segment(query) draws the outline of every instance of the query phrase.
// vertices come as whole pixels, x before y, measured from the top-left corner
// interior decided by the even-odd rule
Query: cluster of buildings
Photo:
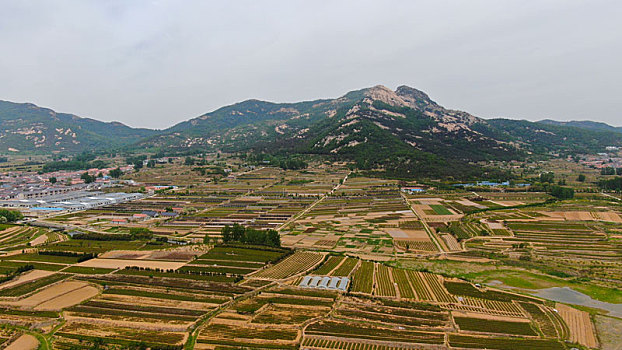
[[[580,163],[587,167],[595,169],[612,168],[622,168],[622,158],[618,155],[613,156],[608,153],[600,153],[596,155],[589,155],[581,157]]]
[[[347,288],[350,281],[348,277],[340,277],[318,276],[305,276],[300,283],[299,286],[305,288],[325,289],[330,290],[335,290],[345,292],[347,291]]]
[[[168,218],[173,218],[178,217],[183,210],[183,208],[173,208],[172,207],[173,211],[153,210],[144,210],[139,213],[135,213],[130,216],[124,216],[112,218],[110,222],[115,225],[122,225],[127,224],[131,222],[144,221],[159,217]]]
[[[485,181],[479,181],[475,183],[467,183],[453,184],[454,187],[507,187],[511,186],[518,187],[527,187],[531,186],[531,184],[525,183],[520,183],[511,185],[510,181],[499,182]]]
[[[61,195],[67,193],[83,190],[97,190],[114,185],[119,181],[109,177],[108,173],[115,168],[94,168],[86,171],[89,174],[96,177],[96,182],[85,184],[81,176],[85,171],[58,171],[50,173],[42,174],[27,172],[9,172],[0,174],[0,200],[25,199],[36,199],[51,196]],[[133,166],[127,166],[120,169],[124,172],[130,171]]]
[[[401,190],[403,192],[411,194],[422,193],[426,191],[426,188],[422,187],[415,187],[412,186],[408,187],[402,187]]]
[[[58,212],[70,212],[89,209],[131,201],[143,198],[146,195],[138,193],[111,193],[97,192],[82,190],[75,190],[69,192],[43,196],[37,198],[21,199],[0,200],[0,207],[4,207],[22,209],[26,214],[37,215]]]

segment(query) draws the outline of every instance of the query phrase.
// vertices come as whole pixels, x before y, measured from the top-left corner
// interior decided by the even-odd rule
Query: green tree
[[[271,230],[273,229],[267,231],[266,238],[266,245],[274,247],[281,247],[281,243],[280,234],[275,230]]]
[[[227,225],[222,228],[221,233],[222,239],[224,243],[227,243],[232,241],[232,230],[231,226]]]
[[[95,176],[89,175],[88,172],[84,172],[81,176],[80,178],[87,184],[92,183],[96,180]]]
[[[117,168],[110,171],[109,174],[112,178],[118,178],[122,176],[123,174],[122,170],[118,167]]]
[[[540,182],[545,183],[553,183],[554,179],[555,176],[553,172],[548,172],[540,174]]]
[[[151,230],[147,228],[141,227],[132,227],[129,232],[133,239],[137,240],[142,239],[150,239],[154,236]]]
[[[557,198],[562,200],[567,199],[572,199],[574,196],[574,191],[573,189],[569,187],[555,186],[551,186],[550,193],[553,196]]]
[[[0,210],[0,217],[4,217],[6,221],[4,222],[14,222],[23,218],[23,216],[21,212],[15,210],[1,209]]]

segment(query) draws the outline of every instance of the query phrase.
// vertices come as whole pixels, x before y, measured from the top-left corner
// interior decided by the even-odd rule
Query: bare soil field
[[[512,322],[519,322],[530,323],[530,320],[526,318],[522,318],[507,316],[487,314],[475,312],[463,311],[453,310],[452,313],[453,316],[462,317],[477,318],[489,320],[505,321]]]
[[[604,221],[616,222],[617,223],[622,223],[622,218],[618,213],[612,212],[594,212],[593,215],[597,218]]]
[[[463,200],[458,200],[455,202],[464,206],[470,207],[474,207],[479,209],[483,209],[487,208],[487,207],[481,204],[479,204],[467,199],[461,199]]]
[[[54,271],[34,270],[30,270],[32,271],[27,272],[12,280],[0,285],[0,289],[8,288],[24,283],[31,281],[51,275],[55,273]]]
[[[36,246],[41,245],[47,242],[48,238],[49,237],[45,234],[43,234],[30,241],[30,245],[32,246]]]
[[[460,244],[456,239],[454,236],[447,234],[442,234],[444,235],[439,235],[444,242],[447,247],[450,251],[454,251],[461,250],[462,248]]]
[[[201,310],[208,311],[219,305],[214,303],[209,303],[186,301],[167,299],[159,299],[155,298],[125,295],[106,294],[101,296],[98,300],[105,300],[118,302],[132,304],[138,304],[147,306],[166,307],[173,307],[194,310]]]
[[[608,212],[598,212],[576,211],[558,211],[552,212],[542,211],[538,213],[540,213],[546,216],[546,217],[560,220],[575,221],[607,221],[611,222],[622,223],[622,218],[618,213],[610,211]]]
[[[13,226],[0,232],[0,242],[2,242],[8,240],[12,238],[12,234],[22,229],[22,227],[18,226]]]
[[[96,287],[89,285],[76,289],[67,293],[46,301],[42,303],[35,307],[35,310],[60,310],[77,304],[85,300],[93,297],[97,295],[99,291]]]
[[[59,310],[79,303],[98,294],[99,290],[85,282],[79,281],[66,281],[48,287],[26,298],[12,303],[13,305],[28,308],[33,308],[37,310]]]
[[[594,328],[589,315],[587,312],[578,310],[563,304],[557,303],[556,308],[562,318],[567,324],[570,330],[570,339],[575,342],[588,347],[594,348],[598,347],[598,343],[596,337]]]
[[[146,259],[152,255],[152,251],[144,251],[122,250],[115,250],[109,251],[104,253],[99,256],[100,258],[111,259]]]
[[[522,205],[526,203],[519,201],[499,201],[491,200],[491,202],[499,205],[505,207]]]
[[[502,222],[494,221],[483,220],[482,222],[488,225],[490,229],[494,230],[497,229],[505,229],[505,228]]]
[[[5,350],[34,350],[38,349],[39,345],[39,341],[33,336],[28,334],[23,334],[13,342],[6,347]]]
[[[116,319],[96,318],[77,316],[70,312],[66,312],[65,318],[72,323],[80,323],[87,324],[91,326],[102,327],[108,327],[112,330],[117,330],[125,328],[130,328],[135,330],[138,332],[146,331],[165,332],[185,332],[192,322],[186,321],[182,323],[151,322],[130,321],[126,320]],[[106,336],[102,333],[96,333],[97,336]]]
[[[124,259],[135,260],[133,259],[142,260],[140,259],[149,260],[172,260],[189,261],[195,256],[199,255],[208,250],[193,250],[181,248],[180,249],[147,251],[131,250],[117,250],[109,251],[101,255],[100,258],[113,259]]]
[[[601,350],[622,350],[622,343],[620,340],[620,336],[622,333],[622,320],[610,317],[598,315],[595,318],[596,326],[601,344]]]
[[[402,239],[422,241],[430,241],[429,236],[425,230],[413,230],[409,229],[391,228],[387,228],[383,230],[388,233],[392,238],[397,239]]]
[[[155,268],[166,269],[173,269],[175,270],[183,266],[187,262],[165,261],[130,259],[114,259],[96,258],[76,264],[76,266],[88,267],[103,268],[123,269],[128,266],[132,266],[145,267],[155,269]]]

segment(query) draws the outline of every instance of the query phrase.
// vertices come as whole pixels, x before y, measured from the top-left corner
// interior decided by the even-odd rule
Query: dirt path
[[[601,193],[602,195],[612,198],[618,201],[622,201],[622,199],[619,198],[609,194],[602,192]]]
[[[393,269],[389,267],[388,272],[389,278],[395,290],[396,296],[396,297],[399,301],[401,298],[401,294],[393,276]]]
[[[408,275],[407,274],[406,282],[407,280],[408,284],[408,285],[415,297],[413,298],[418,301],[423,299],[422,298],[422,297],[418,295],[418,294],[415,288],[414,287],[413,280],[412,282]]]
[[[430,285],[429,286],[428,282],[422,272],[417,271],[414,273],[417,273],[420,279],[420,280],[423,284],[423,286],[427,291],[431,297],[434,301],[438,301],[437,297]]]
[[[350,171],[340,182],[327,193],[322,196],[302,211],[292,217],[276,229],[279,231],[286,227],[291,223],[295,222],[298,219],[303,216],[330,195],[334,193],[347,181],[348,177],[351,173]]]
[[[337,266],[336,266],[330,271],[325,275],[330,276],[332,276],[332,272],[333,273],[338,270],[341,266],[342,265],[347,261],[347,257],[344,257]],[[357,266],[359,263],[360,262],[357,262]]]
[[[405,194],[400,191],[400,194],[408,207],[422,224],[430,239],[435,245],[440,252],[444,252],[443,245],[439,242],[438,237],[434,234],[429,226],[426,221],[423,220],[409,202]]]

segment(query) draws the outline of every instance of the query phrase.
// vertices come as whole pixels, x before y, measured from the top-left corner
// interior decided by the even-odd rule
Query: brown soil
[[[30,270],[32,271],[27,272],[12,280],[0,285],[0,289],[8,288],[14,286],[31,281],[45,277],[51,275],[55,273],[54,271],[34,270]]]
[[[587,312],[578,310],[563,304],[557,303],[556,308],[559,312],[560,315],[570,328],[570,338],[571,340],[587,347],[594,348],[598,347],[598,343],[595,335],[594,328],[589,315]]]
[[[89,298],[94,296],[99,292],[98,289],[85,282],[79,281],[65,281],[48,287],[28,297],[12,303],[13,305],[28,308],[33,308],[41,310],[56,310],[77,304]]]
[[[36,310],[58,310],[75,305],[85,300],[93,297],[97,295],[99,291],[96,287],[88,285],[84,287],[80,288],[59,296],[44,302],[35,307]]]
[[[75,266],[102,268],[124,269],[127,266],[134,266],[165,269],[177,269],[184,265],[186,262],[163,261],[131,259],[113,259],[95,258],[80,263]]]
[[[36,350],[39,346],[39,342],[33,335],[24,334],[18,338],[13,342],[6,347],[5,350]]]

